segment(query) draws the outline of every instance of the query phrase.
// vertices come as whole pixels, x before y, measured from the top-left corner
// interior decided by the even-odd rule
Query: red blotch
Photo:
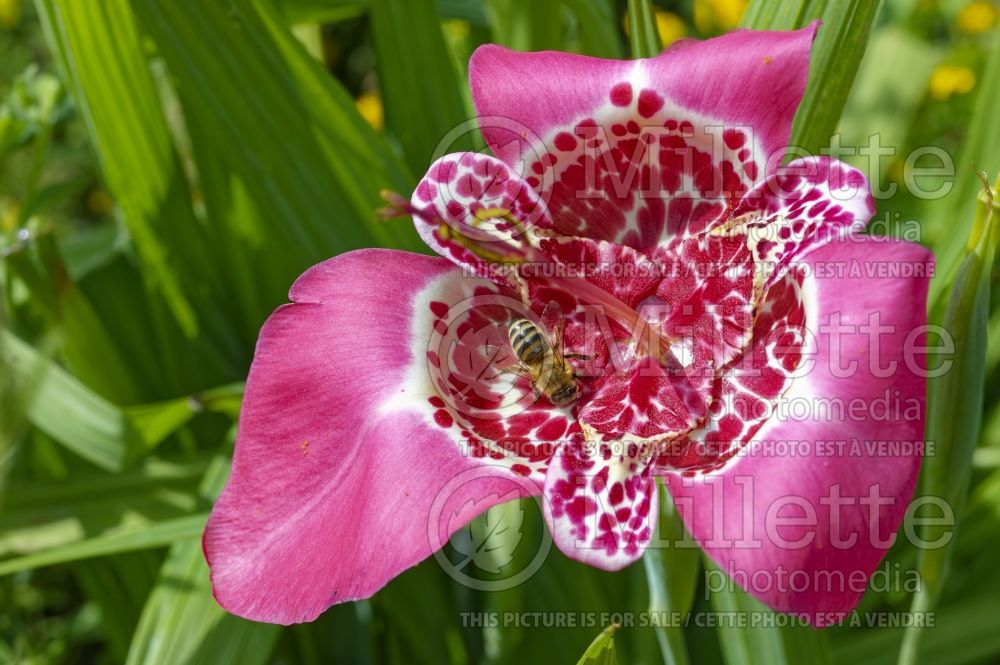
[[[742,131],[732,129],[724,130],[723,138],[726,146],[734,150],[744,146],[746,138]]]
[[[650,118],[662,109],[664,105],[664,99],[654,91],[649,89],[646,89],[640,92],[638,103],[638,111],[641,116],[645,118]]]
[[[574,150],[577,145],[577,140],[573,135],[567,132],[561,132],[554,138],[554,144],[557,149],[568,152]]]
[[[434,421],[440,426],[444,428],[450,428],[454,422],[452,417],[445,409],[439,409],[434,414]]]
[[[620,107],[625,107],[631,104],[633,96],[632,86],[627,82],[623,82],[618,84],[617,84],[611,89],[610,98],[613,105]]]

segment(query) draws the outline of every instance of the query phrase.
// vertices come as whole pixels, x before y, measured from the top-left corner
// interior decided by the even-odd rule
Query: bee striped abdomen
[[[512,348],[519,360],[526,365],[534,365],[542,362],[548,349],[548,344],[544,335],[535,324],[528,320],[522,318],[511,321],[508,328],[509,338]]]

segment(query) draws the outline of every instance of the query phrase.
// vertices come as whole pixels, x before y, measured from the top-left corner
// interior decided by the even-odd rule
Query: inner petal
[[[803,276],[800,271],[790,271],[769,290],[756,318],[752,343],[741,357],[722,371],[714,380],[708,416],[704,424],[665,447],[655,463],[659,469],[682,470],[687,475],[710,472],[721,468],[748,445],[755,434],[773,414],[809,348]]]
[[[719,234],[731,233],[745,238],[761,269],[766,288],[779,281],[791,264],[813,249],[848,233],[861,231],[876,211],[866,176],[862,172],[844,163],[824,157],[809,157],[792,161],[748,194],[732,212],[731,218],[713,232]]]
[[[651,515],[656,515],[658,499],[655,480],[650,473],[651,447],[627,442],[607,443],[596,446],[590,441],[575,441],[561,447],[545,478],[543,512],[556,545],[568,556],[606,570],[618,570],[639,558],[650,541],[652,533]]]
[[[765,152],[755,143],[751,128],[732,127],[677,106],[646,85],[646,74],[638,62],[630,75],[614,83],[601,106],[567,126],[558,127],[541,141],[547,151],[535,157],[530,167],[534,174],[526,179],[547,202],[555,228],[563,234],[592,237],[648,251],[675,238],[701,232],[716,224],[765,173]]]

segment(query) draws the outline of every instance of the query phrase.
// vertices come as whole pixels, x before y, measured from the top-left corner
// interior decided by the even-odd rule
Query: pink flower
[[[827,624],[854,607],[899,526],[918,474],[923,429],[925,378],[910,350],[919,348],[932,257],[921,246],[858,236],[875,211],[864,174],[831,159],[807,157],[780,166],[807,76],[815,25],[793,33],[738,32],[704,42],[683,42],[653,60],[607,61],[559,53],[516,53],[494,46],[481,47],[471,61],[471,84],[484,135],[496,158],[471,153],[446,155],[432,165],[408,204],[422,238],[444,259],[373,248],[339,256],[306,271],[262,329],[247,385],[231,478],[213,511],[203,538],[217,600],[230,611],[250,619],[282,623],[310,621],[332,604],[371,596],[397,574],[424,559],[478,513],[515,495],[540,495],[549,531],[566,556],[612,571],[636,561],[650,542],[657,509],[656,475],[664,478],[692,535],[725,572],[770,606]],[[531,386],[507,342],[510,319],[524,316],[571,357],[578,397],[561,407]]]

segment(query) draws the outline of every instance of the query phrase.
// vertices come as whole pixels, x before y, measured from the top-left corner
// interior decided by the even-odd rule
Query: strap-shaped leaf
[[[982,418],[992,274],[1000,233],[997,215],[1000,210],[989,187],[982,195],[965,257],[955,276],[941,324],[955,352],[930,361],[932,369],[943,363],[949,363],[949,369],[929,381],[926,438],[935,444],[934,455],[925,458],[920,487],[922,495],[937,498],[952,508],[957,521],[964,507],[971,473],[973,452],[979,439]],[[918,614],[933,611],[944,587],[954,549],[954,524],[931,523],[922,525],[920,535],[923,542],[944,544],[919,550],[918,562],[922,583],[912,600],[911,611]],[[907,631],[899,661],[903,665],[917,662],[923,628],[915,625]]]
[[[445,153],[469,150],[473,148],[471,132],[460,133],[445,145],[438,145],[466,118],[458,77],[444,41],[439,20],[433,0],[370,0],[370,13],[376,50],[376,58],[388,129],[399,141],[412,174],[422,174],[435,159]]]
[[[199,662],[217,665],[252,665],[270,662],[271,652],[280,633],[279,626],[249,622],[226,613],[213,598],[207,569],[199,539],[189,539],[172,545],[160,569],[157,581],[147,600],[132,640],[127,665],[149,665]],[[206,503],[212,501],[221,490],[228,474],[229,460],[221,457],[214,459],[204,476],[199,492]]]
[[[760,30],[786,30],[800,28],[819,18],[823,23],[812,52],[809,86],[796,116],[791,143],[817,155],[820,148],[827,145],[836,128],[864,54],[872,28],[881,8],[882,0],[753,0],[742,20],[742,27]]]

